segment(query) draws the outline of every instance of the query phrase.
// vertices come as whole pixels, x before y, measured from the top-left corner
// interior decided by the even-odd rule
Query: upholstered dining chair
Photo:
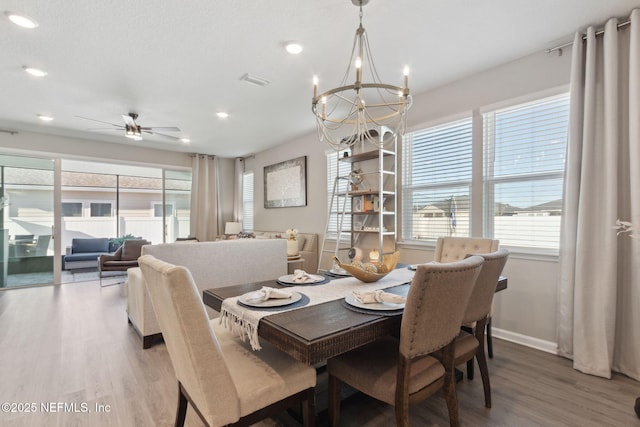
[[[469,379],[473,379],[473,367],[474,355],[478,363],[483,384],[486,408],[491,408],[491,392],[487,362],[484,349],[485,341],[484,327],[488,316],[490,312],[497,283],[509,256],[509,251],[504,248],[494,252],[485,254],[479,254],[484,260],[482,269],[477,279],[463,317],[462,324],[475,324],[475,328],[471,328],[472,334],[463,330],[456,339],[454,358],[454,364],[457,366],[463,363],[467,362],[467,375]]]
[[[485,238],[463,237],[438,237],[434,257],[434,261],[443,263],[455,261],[465,258],[469,254],[473,254],[490,253],[498,250],[499,244],[499,240]],[[486,337],[488,354],[491,359],[493,356],[493,351],[491,329],[491,314],[490,312],[486,322]]]
[[[189,403],[206,426],[248,426],[270,416],[274,416],[289,407],[301,403],[305,426],[313,427],[315,423],[315,396],[316,372],[314,368],[298,362],[265,342],[261,350],[254,352],[250,347],[219,325],[218,319],[209,320],[203,303],[190,272],[184,267],[176,266],[157,259],[150,255],[142,255],[139,262],[178,382],[179,394],[175,425],[183,427]]]
[[[483,262],[482,257],[472,257],[448,264],[427,264],[418,266],[410,287],[402,319],[399,339],[387,337],[328,360],[327,367],[329,378],[329,417],[332,427],[339,423],[341,383],[345,383],[374,398],[395,406],[396,426],[409,426],[409,404],[421,401],[444,388],[451,426],[458,426],[458,410],[453,359],[455,350],[455,338],[459,334],[462,317]],[[442,362],[429,355],[442,349]]]

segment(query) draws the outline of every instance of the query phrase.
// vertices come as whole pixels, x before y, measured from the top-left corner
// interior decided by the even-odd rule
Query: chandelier
[[[319,139],[328,143],[336,150],[346,149],[358,142],[369,141],[380,148],[404,133],[406,122],[406,114],[412,102],[408,86],[409,67],[405,66],[403,87],[382,83],[373,61],[367,35],[362,23],[362,8],[370,0],[350,0],[353,4],[359,7],[360,24],[356,31],[350,59],[340,86],[318,94],[318,76],[313,77],[313,89],[312,110],[316,118]],[[346,82],[353,69],[355,73],[355,81],[352,85]],[[363,76],[370,80],[364,83]],[[379,138],[384,133],[384,138]]]

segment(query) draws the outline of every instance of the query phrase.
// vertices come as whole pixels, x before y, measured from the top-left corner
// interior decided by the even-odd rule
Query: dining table
[[[311,365],[321,364],[330,358],[367,344],[390,334],[399,333],[403,309],[369,310],[351,305],[344,300],[351,290],[383,288],[385,292],[406,296],[408,291],[413,272],[407,267],[398,267],[381,280],[379,285],[363,283],[352,277],[333,277],[326,275],[321,283],[296,286],[292,289],[302,290],[301,294],[331,294],[333,298],[321,303],[298,306],[291,304],[291,310],[284,307],[272,313],[262,312],[257,327],[257,335],[260,341],[265,341],[299,361]],[[279,278],[274,280],[207,289],[203,293],[204,304],[219,312],[223,309],[224,302],[242,305],[238,297],[257,291],[265,287],[280,289],[287,288],[291,284],[284,284]],[[496,286],[496,293],[507,288],[507,278],[501,276]],[[239,310],[245,314],[262,309],[243,306]],[[344,295],[336,297],[335,289],[343,289]]]

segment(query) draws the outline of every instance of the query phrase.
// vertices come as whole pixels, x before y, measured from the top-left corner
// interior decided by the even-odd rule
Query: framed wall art
[[[264,167],[264,208],[274,208],[306,206],[307,202],[306,195],[306,155],[298,158],[282,162]]]

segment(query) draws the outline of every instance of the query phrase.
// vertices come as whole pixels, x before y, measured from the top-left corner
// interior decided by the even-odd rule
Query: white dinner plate
[[[289,275],[282,276],[278,278],[278,281],[289,284],[301,285],[317,283],[326,280],[325,276],[309,274],[307,275],[313,280],[311,281],[300,282],[294,281],[295,274],[287,274]]]
[[[328,271],[333,275],[338,276],[350,277],[352,275],[343,269],[338,269],[332,268],[332,269]]]
[[[257,302],[248,300],[248,297],[253,293],[248,293],[243,295],[239,297],[239,301],[243,304],[253,307],[276,307],[289,305],[299,301],[303,297],[300,293],[293,291],[290,293],[292,294],[291,298],[275,298],[264,301]]]
[[[370,310],[386,311],[403,309],[406,305],[403,303],[397,304],[384,302],[382,303],[371,303],[365,304],[361,303],[357,300],[353,294],[350,294],[345,297],[345,301],[350,305],[360,308]]]

